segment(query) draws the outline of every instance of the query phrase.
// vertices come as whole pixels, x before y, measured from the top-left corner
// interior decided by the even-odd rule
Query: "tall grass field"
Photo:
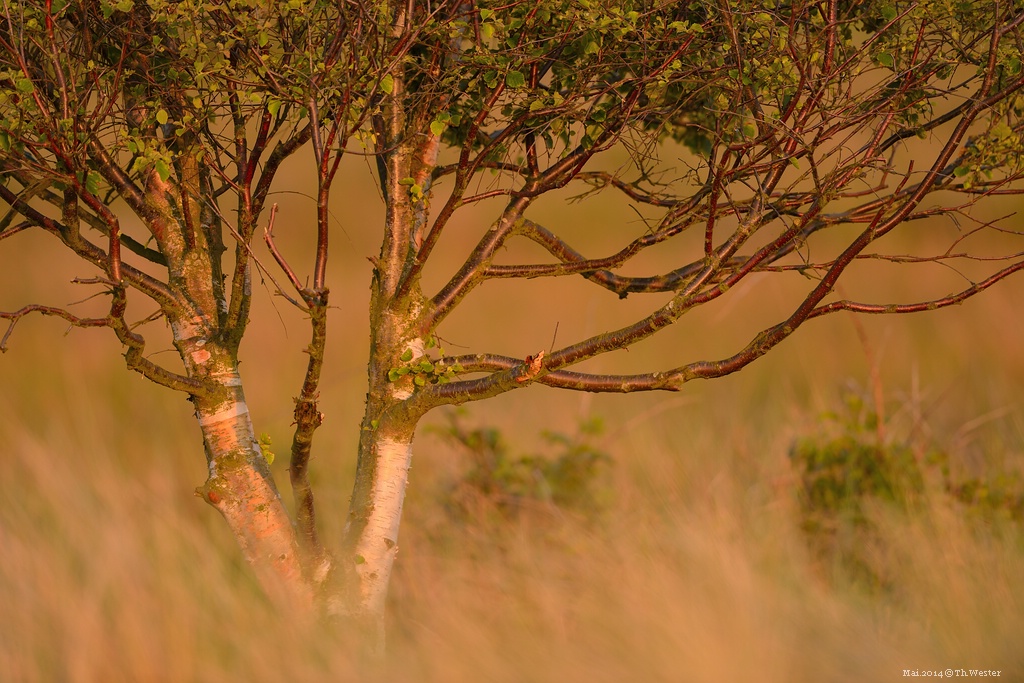
[[[88,683],[322,681],[469,682],[882,682],[940,673],[1000,672],[1000,681],[1024,681],[1024,532],[1021,503],[1024,464],[1023,280],[1011,280],[958,308],[910,317],[861,319],[859,329],[849,316],[812,321],[775,351],[735,376],[689,385],[679,394],[595,397],[531,387],[453,414],[430,413],[419,431],[389,605],[388,659],[371,665],[352,655],[341,629],[295,619],[262,595],[220,517],[192,493],[207,475],[201,440],[186,400],[125,371],[113,334],[73,329],[54,319],[23,319],[0,360],[0,681]],[[377,225],[373,206],[344,216],[332,265],[332,336],[312,472],[323,536],[331,546],[340,538],[351,485],[365,383],[367,285],[375,235],[356,228]],[[515,291],[499,282],[441,332],[451,346],[524,355],[622,321],[616,298],[581,281],[556,298],[542,284]],[[288,506],[287,463],[292,404],[304,365],[305,322],[260,282],[241,369],[255,423],[278,452],[273,468]],[[663,338],[594,368],[651,368],[725,356],[784,309],[789,289],[756,278]],[[24,232],[0,247],[0,307],[7,311],[27,303],[67,304],[92,294],[67,281],[92,274],[42,237]],[[166,330],[144,325],[152,359],[175,363]],[[908,279],[894,272],[881,291],[865,278],[863,292],[908,299]],[[448,245],[456,256],[468,249],[469,224]],[[297,256],[307,244],[282,232],[281,247]],[[299,200],[292,208],[297,225],[311,207]],[[629,298],[633,312],[651,305]]]

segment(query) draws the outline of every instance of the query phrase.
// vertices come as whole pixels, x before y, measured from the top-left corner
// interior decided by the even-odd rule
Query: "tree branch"
[[[9,320],[8,328],[0,340],[0,352],[7,352],[7,343],[19,321],[24,317],[33,313],[61,318],[74,327],[86,328],[107,327],[113,330],[119,339],[126,347],[125,357],[127,367],[141,374],[157,384],[194,395],[203,394],[208,390],[203,383],[189,377],[172,372],[146,359],[144,355],[145,342],[143,338],[132,330],[123,317],[126,305],[126,299],[124,287],[109,281],[105,283],[111,286],[112,301],[108,315],[102,318],[82,318],[61,308],[41,305],[29,305],[12,312],[0,312],[0,319]]]
[[[76,233],[72,233],[71,228],[48,217],[29,205],[7,187],[0,184],[0,198],[33,224],[60,238],[62,242],[80,256],[105,272],[109,263],[109,255],[100,248],[89,242]],[[125,282],[166,308],[175,308],[178,304],[177,299],[166,284],[139,270],[126,264],[121,264],[121,274]]]

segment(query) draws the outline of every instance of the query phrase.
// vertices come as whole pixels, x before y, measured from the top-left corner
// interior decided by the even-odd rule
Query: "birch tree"
[[[674,2],[391,0],[3,0],[0,33],[0,241],[17,250],[19,232],[43,231],[90,265],[95,275],[78,281],[110,298],[106,315],[91,318],[38,302],[7,312],[0,349],[14,344],[16,323],[32,313],[59,317],[76,326],[110,329],[123,346],[127,368],[191,399],[210,471],[200,496],[222,514],[261,584],[302,610],[316,610],[363,624],[377,650],[383,647],[384,611],[417,424],[430,411],[534,386],[589,392],[679,391],[691,380],[721,377],[749,365],[813,319],[840,311],[896,315],[958,304],[1024,267],[1013,221],[982,219],[978,210],[994,196],[1017,193],[1022,172],[1021,11],[1003,0]],[[372,264],[366,408],[361,424],[355,485],[342,539],[320,541],[308,471],[314,435],[322,420],[317,401],[329,324],[330,204],[360,201],[334,180],[346,157],[373,158],[384,210],[377,225],[361,226],[382,240]],[[437,336],[456,307],[496,279],[581,278],[608,293],[608,307],[627,296],[648,297],[647,313],[620,328],[511,356],[480,349],[454,356],[441,352]],[[297,384],[290,475],[296,508],[290,516],[254,435],[237,358],[250,318],[251,282],[257,262],[309,321],[308,369]],[[756,275],[804,283],[784,316],[720,358],[671,358],[643,373],[599,374],[577,366],[647,340]],[[606,254],[568,240],[564,227],[537,220],[537,200],[568,192],[582,201],[611,192],[644,219],[614,227],[622,246]],[[938,262],[964,274],[962,286],[907,302],[854,300],[836,294],[852,264],[886,261],[903,273]],[[477,205],[492,212],[461,264],[432,292],[421,276],[449,227]],[[316,178],[316,221],[298,225],[267,203],[286,159],[308,164]],[[173,363],[153,357],[137,322],[166,320],[178,355]],[[892,252],[887,235],[920,245],[943,217],[960,227],[944,249]],[[274,244],[274,228],[314,234],[315,252],[291,262]],[[673,268],[640,276],[622,274],[640,256],[659,250],[672,256]],[[518,243],[533,245],[535,258],[510,261],[503,248]],[[627,155],[631,162],[612,173],[602,159]]]

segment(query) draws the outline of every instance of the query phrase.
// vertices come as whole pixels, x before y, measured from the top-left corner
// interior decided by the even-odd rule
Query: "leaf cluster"
[[[436,337],[430,337],[426,343],[427,349],[437,349],[437,357],[429,352],[416,357],[412,349],[406,349],[400,357],[400,364],[388,370],[388,381],[393,382],[398,382],[407,376],[411,378],[415,387],[421,387],[429,385],[449,383],[464,371],[460,364],[446,358],[443,347],[440,347]]]
[[[88,152],[89,144],[101,143],[109,156],[119,161],[131,179],[142,184],[148,171],[155,170],[165,182],[177,166],[177,155],[200,144],[208,163],[214,163],[228,180],[239,173],[230,171],[238,129],[263,120],[277,132],[308,125],[313,109],[325,120],[342,120],[355,126],[381,75],[387,71],[373,32],[362,27],[375,22],[373,4],[354,8],[345,3],[321,2],[234,0],[223,2],[148,0],[62,1],[51,3],[11,2],[0,22],[0,140],[7,161],[40,174],[99,167]]]

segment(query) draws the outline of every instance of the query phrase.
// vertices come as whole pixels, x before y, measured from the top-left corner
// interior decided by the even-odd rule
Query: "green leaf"
[[[18,92],[23,93],[30,93],[35,88],[31,80],[27,78],[18,78],[16,81],[16,87]]]
[[[414,383],[418,386],[425,386],[426,382],[426,379],[421,375],[417,375],[414,379]]]
[[[355,555],[354,560],[357,565],[366,563],[366,559],[361,555],[356,554],[358,555]]]
[[[506,85],[511,88],[516,89],[525,86],[526,82],[526,78],[523,73],[515,70],[507,72],[505,79]]]
[[[258,445],[262,454],[269,465],[273,464],[275,457],[275,455],[272,450],[272,440],[268,433],[261,433],[258,440]]]
[[[399,379],[401,375],[397,368],[391,368],[388,372],[388,378],[390,382],[395,382]]]
[[[886,52],[881,52],[876,57],[879,63],[884,66],[891,69],[894,65],[894,58],[890,53]]]
[[[401,360],[405,362],[409,361],[413,358],[413,353],[412,349],[406,349],[401,356]],[[400,184],[407,185],[405,184],[411,185],[414,183],[412,182],[405,183],[406,180],[412,181],[412,178],[400,180]]]
[[[280,100],[275,99],[271,99],[268,103],[267,110],[272,116],[276,117],[279,111],[282,104]]]
[[[155,163],[154,167],[161,180],[165,183],[170,178],[171,172],[166,162],[162,159],[158,159]]]
[[[1010,136],[1013,132],[1012,128],[1004,122],[1001,121],[992,128],[991,133],[992,137],[1001,140]]]
[[[483,80],[487,87],[492,89],[496,87],[498,80],[498,72],[494,71],[489,71],[483,75]]]
[[[86,173],[85,185],[87,192],[94,195],[98,193],[100,184],[101,176],[98,172],[90,171]]]
[[[168,113],[163,109],[159,109],[156,113],[155,117],[158,124],[161,125],[165,125],[168,121]]]
[[[386,74],[380,81],[379,85],[381,90],[387,94],[391,94],[394,89],[394,80],[392,74]]]
[[[431,133],[435,136],[440,137],[447,128],[447,124],[437,120],[431,121],[430,127]]]

